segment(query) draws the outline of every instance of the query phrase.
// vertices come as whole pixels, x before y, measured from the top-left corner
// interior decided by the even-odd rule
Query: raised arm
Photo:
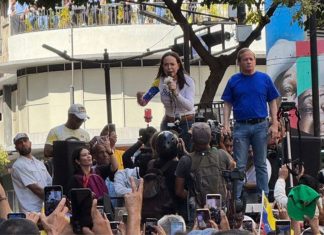
[[[231,134],[230,123],[230,116],[232,108],[232,104],[228,102],[225,101],[224,104],[224,134]]]

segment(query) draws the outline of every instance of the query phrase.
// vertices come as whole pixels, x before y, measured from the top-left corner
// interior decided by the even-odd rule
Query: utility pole
[[[190,75],[190,55],[189,38],[189,26],[190,25],[186,24],[184,26],[184,42],[183,46],[184,58],[184,67],[187,73],[188,72]]]
[[[310,24],[310,44],[311,62],[312,84],[312,94],[313,116],[313,120],[314,136],[316,137],[320,137],[320,125],[319,104],[319,89],[318,74],[318,70],[317,39],[317,25],[316,14],[314,11],[312,15],[311,15],[309,20]]]
[[[74,104],[75,99],[74,98],[74,61],[71,61],[71,77],[70,94],[70,105]],[[71,55],[72,59],[74,56],[74,52],[73,35],[73,23],[71,18]]]
[[[111,99],[111,91],[110,76],[110,72],[109,55],[106,48],[105,50],[104,48],[104,55],[103,53],[104,59],[104,70],[105,82],[106,100],[107,119],[108,124],[111,124],[112,122],[112,118]]]

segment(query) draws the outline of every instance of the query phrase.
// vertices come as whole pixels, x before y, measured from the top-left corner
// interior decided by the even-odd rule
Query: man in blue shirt
[[[276,99],[278,98],[279,94],[274,85],[270,77],[266,74],[255,70],[256,64],[255,54],[249,48],[243,48],[238,52],[237,59],[238,64],[240,67],[240,72],[232,76],[229,80],[225,88],[222,98],[224,101],[224,134],[230,134],[231,132],[229,119],[232,107],[235,121],[233,133],[234,153],[234,158],[240,171],[244,172],[246,167],[249,146],[252,145],[254,156],[254,163],[256,170],[257,191],[261,194],[263,190],[267,196],[269,192],[266,160],[268,133],[272,139],[276,139],[278,134],[277,107]],[[236,198],[239,199],[242,191],[243,182],[238,182],[236,194]],[[270,127],[267,119],[268,115],[267,104],[269,105],[270,115],[272,122]]]
[[[15,7],[15,13],[18,15],[22,15],[28,13],[28,4],[25,2],[22,4],[17,1]]]

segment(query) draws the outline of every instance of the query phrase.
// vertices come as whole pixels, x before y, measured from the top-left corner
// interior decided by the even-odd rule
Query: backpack
[[[166,178],[163,173],[170,167],[173,161],[171,160],[164,165],[161,169],[151,169],[143,176],[144,182],[143,196],[142,215],[142,219],[149,218],[155,218],[159,219],[165,215],[165,214],[169,214],[175,212],[175,203],[173,198],[167,186],[166,182]]]
[[[190,196],[195,198],[196,208],[203,208],[206,203],[206,194],[221,194],[223,199],[227,198],[226,197],[226,182],[222,175],[222,171],[227,169],[227,160],[228,158],[225,151],[212,148],[204,154],[195,152],[188,154],[191,159],[191,164],[190,177],[192,183],[190,189]]]

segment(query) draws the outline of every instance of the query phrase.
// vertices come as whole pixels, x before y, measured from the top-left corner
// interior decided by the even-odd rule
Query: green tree
[[[5,170],[8,163],[10,162],[8,158],[8,153],[3,149],[1,145],[0,146],[0,175],[5,172],[3,171]]]
[[[181,6],[184,0],[164,0],[165,3],[175,19],[179,24],[183,31],[187,28],[189,31],[189,38],[193,47],[201,58],[208,66],[210,70],[210,74],[205,83],[205,87],[200,102],[206,103],[214,101],[213,100],[219,85],[228,67],[235,62],[236,57],[239,50],[244,47],[249,47],[253,41],[259,37],[266,24],[270,22],[272,16],[280,4],[290,7],[294,6],[296,4],[301,4],[301,9],[294,16],[294,20],[297,20],[301,24],[304,15],[308,16],[315,12],[321,23],[324,18],[323,11],[324,7],[322,3],[311,0],[274,0],[271,6],[264,12],[261,10],[264,5],[264,0],[204,0],[203,4],[211,5],[211,3],[222,4],[229,4],[237,8],[239,4],[245,4],[247,7],[249,12],[247,18],[251,23],[258,24],[246,40],[239,43],[236,49],[231,53],[227,55],[222,55],[215,57],[210,54],[204,47],[199,39],[193,30],[191,25],[182,13]]]

